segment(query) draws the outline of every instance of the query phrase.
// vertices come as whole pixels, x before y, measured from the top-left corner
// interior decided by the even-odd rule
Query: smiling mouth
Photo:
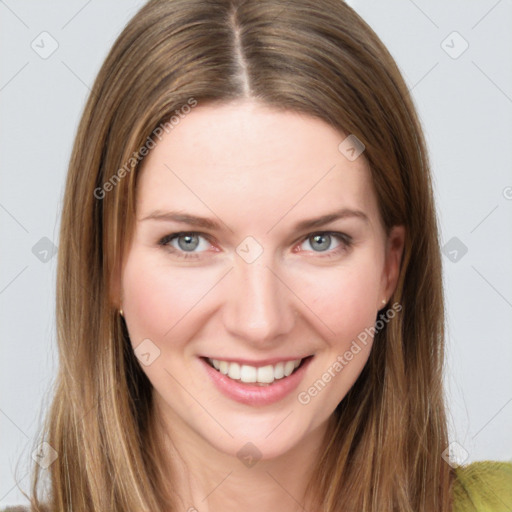
[[[276,364],[257,367],[228,361],[209,358],[203,358],[212,368],[234,381],[249,384],[253,384],[261,386],[268,386],[275,382],[286,378],[292,374],[307,360],[314,356],[309,356],[304,358],[280,362]]]

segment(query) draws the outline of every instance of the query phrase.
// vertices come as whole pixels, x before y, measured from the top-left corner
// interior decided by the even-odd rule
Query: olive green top
[[[512,512],[512,463],[508,462],[488,461],[480,461],[464,466],[456,467],[457,478],[454,483],[453,492],[454,505],[453,512]]]

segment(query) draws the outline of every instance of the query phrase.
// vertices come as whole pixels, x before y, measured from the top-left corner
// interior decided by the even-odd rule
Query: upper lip
[[[302,360],[308,357],[312,356],[312,354],[304,356],[291,357],[271,358],[257,361],[246,359],[219,356],[214,357],[206,356],[207,359],[213,359],[221,361],[227,361],[231,363],[237,363],[241,365],[246,365],[256,367],[261,367],[269,365],[275,365],[281,362],[285,363],[289,361]]]

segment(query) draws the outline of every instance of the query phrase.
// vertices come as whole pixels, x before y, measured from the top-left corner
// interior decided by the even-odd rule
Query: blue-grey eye
[[[206,252],[211,246],[208,239],[206,236],[196,232],[179,232],[168,234],[159,240],[158,244],[177,257],[188,258],[199,258],[203,252]]]
[[[332,241],[331,235],[327,234],[316,234],[311,236],[307,239],[310,243],[311,247],[315,250],[324,251],[329,249]]]
[[[175,238],[178,242],[179,248],[185,251],[194,251],[199,244],[199,236],[197,235],[184,234]]]

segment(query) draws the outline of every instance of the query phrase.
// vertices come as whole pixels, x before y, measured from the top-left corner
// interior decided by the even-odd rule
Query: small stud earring
[[[382,304],[386,304],[387,301],[384,299],[382,300]]]
[[[120,309],[119,310],[120,315],[124,317],[123,309],[122,308]]]

